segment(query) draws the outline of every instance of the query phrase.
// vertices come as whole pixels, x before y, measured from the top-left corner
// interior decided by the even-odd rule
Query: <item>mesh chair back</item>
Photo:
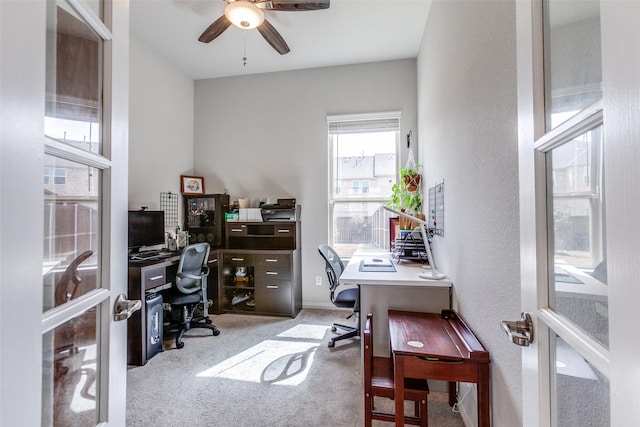
[[[208,276],[208,271],[207,262],[210,250],[209,244],[205,242],[186,246],[182,253],[176,276],[176,286],[181,293],[188,294],[195,293],[201,289],[203,280]]]
[[[331,246],[327,245],[320,245],[318,249],[320,253],[324,259],[326,263],[326,272],[328,277],[333,301],[333,293],[339,284],[339,279],[342,274],[344,270],[344,264],[339,256],[336,252]]]

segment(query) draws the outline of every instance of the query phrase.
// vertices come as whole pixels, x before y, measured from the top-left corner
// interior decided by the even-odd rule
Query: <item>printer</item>
[[[263,221],[298,221],[300,218],[300,205],[296,205],[296,199],[278,199],[276,204],[263,204],[261,207],[261,212]]]

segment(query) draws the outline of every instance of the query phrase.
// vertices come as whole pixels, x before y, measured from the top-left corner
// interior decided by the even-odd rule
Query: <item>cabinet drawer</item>
[[[274,280],[291,280],[291,267],[276,267],[262,266],[255,268],[255,278],[257,282],[261,283],[265,283],[265,281]]]
[[[226,230],[227,236],[231,237],[240,236],[247,236],[247,227],[248,226],[239,224],[227,223],[227,228]]]
[[[256,311],[262,313],[291,315],[292,308],[291,285],[291,281],[279,280],[271,280],[256,287],[255,292]]]
[[[261,254],[259,255],[255,255],[256,266],[263,266],[268,268],[281,267],[291,267],[291,254]]]
[[[225,253],[223,257],[223,266],[248,266],[253,264],[253,255],[244,253]]]
[[[163,267],[149,268],[144,270],[143,274],[144,288],[145,290],[153,288],[162,285],[166,283],[166,271],[164,265]]]
[[[294,224],[277,224],[279,225],[275,226],[274,233],[274,237],[291,237],[295,236],[296,225]]]

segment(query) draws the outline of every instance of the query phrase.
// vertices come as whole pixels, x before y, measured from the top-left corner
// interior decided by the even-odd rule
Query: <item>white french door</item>
[[[126,323],[113,320],[115,298],[127,292],[126,226],[127,192],[111,190],[127,188],[128,114],[128,1],[97,0],[0,1],[0,48],[1,138],[1,189],[0,346],[0,425],[65,425],[84,426],[125,424],[126,390]]]
[[[523,425],[564,427],[581,426],[622,426],[640,418],[640,406],[628,402],[640,393],[640,362],[634,314],[640,303],[640,286],[637,269],[640,252],[640,167],[640,58],[635,47],[640,41],[640,3],[624,1],[587,1],[529,0],[516,2],[518,34],[518,83],[520,182],[522,311],[530,313],[534,324],[534,343],[522,349],[523,377]]]

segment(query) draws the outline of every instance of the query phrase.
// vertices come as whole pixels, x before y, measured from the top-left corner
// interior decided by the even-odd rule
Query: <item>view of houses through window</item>
[[[329,244],[333,246],[342,258],[348,258],[358,250],[389,249],[389,212],[383,209],[392,194],[391,188],[396,182],[400,129],[400,113],[383,113],[379,114],[348,116],[328,116],[329,133],[330,167],[330,229]]]

